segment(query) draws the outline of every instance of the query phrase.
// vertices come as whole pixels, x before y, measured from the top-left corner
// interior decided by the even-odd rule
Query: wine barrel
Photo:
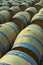
[[[4,22],[8,22],[11,18],[10,13],[6,10],[4,10],[0,12],[0,15],[2,15],[4,19]]]
[[[33,6],[37,9],[38,13],[40,9],[43,8],[43,2],[42,3],[41,1],[37,3]]]
[[[27,26],[30,22],[30,20],[31,18],[29,13],[27,12],[21,12],[19,13],[18,13],[14,16],[12,17],[12,21],[16,23],[20,28],[21,29],[22,29]]]
[[[20,15],[15,15],[14,17],[13,15],[12,21],[16,23],[18,25],[21,31],[25,26],[26,22],[26,21],[24,17]]]
[[[30,5],[28,6],[33,6],[33,2],[29,0],[30,1],[25,1]]]
[[[36,27],[36,28],[30,26],[29,28],[29,26],[22,31],[20,33],[17,37],[12,48],[14,50],[20,50],[26,53],[31,56],[33,57],[31,58],[34,58],[37,63],[40,63],[41,58],[43,49],[42,47],[43,43],[43,38],[42,33],[43,35],[42,28],[41,30]],[[34,24],[34,26],[35,26],[35,25]],[[40,27],[39,26],[39,28],[40,28]],[[37,32],[36,33],[36,31],[37,31]]]
[[[2,53],[3,53],[3,56],[8,50],[10,50],[16,37],[19,32],[19,28],[18,27],[15,23],[11,22],[7,22],[9,23],[2,24],[0,28],[0,53]],[[0,54],[0,55],[1,57],[2,55]]]
[[[33,2],[32,1],[28,1],[28,4],[31,6],[33,6]]]
[[[16,2],[14,2],[13,1],[12,6],[19,6],[20,4]]]
[[[33,6],[36,2],[36,0],[30,0],[33,2]]]
[[[23,2],[21,1],[16,1],[20,4]]]
[[[9,6],[3,6],[1,7],[5,10],[8,10],[9,8]]]
[[[33,6],[33,1],[31,0],[27,1],[29,0],[25,1],[23,1],[29,4],[29,6]]]
[[[33,64],[37,65],[37,64],[33,58],[27,54],[21,51],[13,50],[14,51],[9,51],[11,52],[7,53],[7,55],[3,56],[0,61],[0,64],[4,64],[7,65],[5,64],[16,65],[14,64],[18,65],[20,64],[21,65],[35,65]],[[11,58],[8,58],[9,57]],[[12,63],[12,61],[13,61],[13,62]]]
[[[43,14],[37,13],[38,14],[34,15],[31,21],[32,24],[37,24],[41,26],[43,29]]]
[[[8,12],[9,11],[11,15],[11,17],[15,15],[16,13],[20,11],[20,7],[18,6],[11,6],[13,7],[9,8]]]
[[[13,6],[10,8],[14,8],[19,12],[20,11],[20,7],[18,6]]]
[[[28,25],[30,23],[31,17],[29,13],[25,11],[24,12],[20,11],[21,12],[17,13],[17,15],[21,15],[22,16],[26,19]]]
[[[30,4],[23,2],[25,3],[21,3],[19,7],[20,7],[22,11],[23,11],[30,6],[28,5]]]
[[[32,18],[37,12],[36,8],[34,7],[30,7],[25,10],[25,11],[29,13],[30,13],[31,17]]]
[[[13,2],[14,1],[10,2],[12,1],[8,1],[9,7],[11,7]]]
[[[3,6],[8,6],[10,5],[6,2],[5,4],[3,1],[2,6],[5,5]]]

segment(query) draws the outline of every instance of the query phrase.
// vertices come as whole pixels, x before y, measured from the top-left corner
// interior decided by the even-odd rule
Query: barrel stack
[[[31,18],[37,13],[37,9],[34,7],[28,7],[25,11],[29,13],[30,13],[31,17]]]
[[[20,65],[18,64],[23,65],[43,65],[43,0],[8,0],[10,1],[4,0],[0,0],[0,65]]]
[[[20,8],[19,6],[12,6],[12,7],[8,9],[8,10],[11,15],[12,18],[16,13],[17,13],[22,10]]]
[[[22,11],[18,13],[12,17],[12,21],[16,23],[19,27],[21,30],[29,24],[30,24],[31,17],[29,13],[24,11],[23,13]]]
[[[1,19],[0,23],[7,23],[5,22],[10,21],[11,17],[10,13],[6,10],[2,11],[0,13],[0,19]]]
[[[20,64],[31,65],[35,65],[33,64],[38,65],[39,64],[43,53],[42,54],[43,49],[42,48],[43,42],[42,38],[43,40],[43,35],[42,37],[43,32],[41,27],[35,24],[31,24],[33,25],[30,25],[20,32],[15,41],[11,51],[9,51],[6,55],[2,57],[0,63],[3,64],[8,64],[12,65],[13,64],[14,65],[16,62],[16,65],[20,65],[18,64],[22,65]],[[10,56],[10,60],[9,58]],[[37,31],[37,32],[36,33],[36,31]],[[39,36],[39,34],[40,34],[40,35]],[[4,61],[4,59],[5,59],[5,60]],[[9,59],[9,60],[8,61],[8,59]],[[20,59],[20,60],[19,61],[19,59]],[[24,60],[23,61],[23,59],[24,59]],[[22,62],[22,63],[21,64],[21,62]]]
[[[19,27],[14,23],[13,22],[9,22],[7,23],[6,23],[2,25],[0,25],[0,57],[4,55],[6,52],[10,50],[13,44],[14,40],[16,37],[19,31]],[[12,33],[13,33],[13,34],[12,35]]]
[[[43,2],[41,1],[37,3],[33,6],[37,9],[38,13],[40,9],[43,8]]]
[[[37,12],[37,14],[33,16],[32,21],[31,19],[32,24],[37,24],[41,26],[43,29],[43,7],[39,12],[38,14]]]

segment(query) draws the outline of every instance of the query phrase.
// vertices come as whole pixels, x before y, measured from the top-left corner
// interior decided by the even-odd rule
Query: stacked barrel
[[[43,1],[41,0],[42,1],[38,0],[14,0],[16,1],[10,0],[12,1],[8,0],[10,1],[5,1],[0,3],[0,59],[1,57],[0,61],[0,65],[20,65],[18,64],[23,65],[35,65],[33,64],[38,65],[43,65]]]
[[[1,14],[0,19],[2,19],[0,22],[0,23],[4,23],[10,20],[11,17],[9,12],[5,10],[3,11],[1,11],[0,14],[0,16]]]
[[[43,53],[42,51],[43,51],[42,47],[43,43],[43,35],[42,37],[43,32],[41,27],[37,25],[33,24],[31,25],[30,25],[20,32],[20,33],[17,37],[15,41],[11,51],[6,54],[6,55],[2,57],[0,63],[2,64],[6,63],[4,64],[12,64],[10,65],[14,64],[13,65],[16,63],[16,65],[20,65],[18,64],[23,65],[21,64],[25,65],[23,64],[28,65],[35,65],[33,64],[38,65],[39,64]],[[9,58],[10,56],[10,60]],[[36,31],[37,31],[37,32],[36,33]],[[40,35],[39,36],[39,34],[40,34]],[[8,59],[9,59],[9,60],[8,61]],[[24,60],[23,61],[23,59],[24,59]]]
[[[16,37],[19,31],[19,27],[14,23],[12,22],[8,22],[10,23],[6,23],[2,25],[0,25],[0,57],[4,54],[9,50],[10,50],[13,44],[14,40]],[[12,33],[13,33],[13,34],[12,35]]]
[[[32,21],[31,19],[32,24],[37,24],[41,26],[43,29],[43,7],[39,12],[38,14],[37,12],[37,14],[33,16]]]
[[[38,13],[40,9],[43,8],[43,2],[41,1],[37,3],[33,6],[37,9]]]

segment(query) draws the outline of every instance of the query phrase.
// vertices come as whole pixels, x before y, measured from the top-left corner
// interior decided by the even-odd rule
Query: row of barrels
[[[32,1],[28,0],[30,1],[24,1],[26,2],[21,1],[23,2],[19,1],[22,3],[16,2],[14,0],[13,4],[11,1],[12,4],[11,5],[7,2],[3,3],[0,3],[0,8],[2,6],[3,9],[3,6],[7,6],[8,8],[12,6],[18,6],[22,9],[21,10],[25,10],[27,7],[32,6],[36,7],[37,9],[41,9],[39,8],[43,7],[43,2],[41,1],[38,2],[38,4],[36,0],[30,0]],[[33,6],[33,4],[34,4],[34,5]],[[9,7],[9,5],[10,5],[10,6]],[[23,8],[24,8],[25,9],[23,9]]]
[[[16,39],[12,48],[11,51],[10,51],[3,56],[0,60],[0,65],[16,65],[14,64],[19,65],[19,64],[22,65],[35,65],[33,64],[38,65],[39,65],[41,58],[43,54],[43,38],[42,34],[43,36],[43,31],[41,27],[40,26],[35,24],[32,24],[28,26],[20,32]]]
[[[5,10],[0,12],[0,16],[2,16],[4,21],[5,22],[1,22],[4,24],[0,24],[0,57],[2,57],[0,60],[0,65],[16,65],[14,64],[19,65],[19,64],[22,65],[35,65],[33,64],[38,65],[40,64],[40,61],[43,54],[43,8],[41,9],[40,7],[40,9],[37,14],[37,9],[34,7],[28,7],[30,8],[26,8],[25,11],[21,11],[17,13],[14,15],[14,12],[12,16],[12,11],[10,10],[11,11],[7,11]],[[1,21],[1,17],[0,19]],[[8,19],[10,20],[7,20]],[[5,23],[6,22],[8,23]],[[30,24],[32,25],[29,25]],[[28,25],[30,26],[27,26]],[[10,50],[12,51],[9,51]]]
[[[10,50],[12,46],[14,41],[20,30],[18,26],[14,23],[13,22],[10,22],[0,25],[0,57],[1,57]]]
[[[24,52],[26,53],[29,55],[36,61],[37,65],[40,61],[43,54],[43,30],[41,28],[38,28],[38,26],[34,24],[34,25],[30,25],[26,27],[25,29],[20,32],[16,39],[12,48],[13,50],[19,50]],[[36,50],[36,49],[38,49]],[[36,31],[37,31],[37,32]],[[40,35],[39,35],[40,34]],[[38,51],[38,52],[37,52]],[[41,55],[40,54],[41,54]],[[29,59],[30,59],[30,58]],[[32,61],[31,61],[32,62]],[[34,62],[33,63],[34,63]],[[34,64],[33,65],[34,65]]]
[[[29,60],[31,57],[30,58],[29,57],[27,58],[29,60],[28,62],[30,62],[31,61],[31,62],[35,62],[36,65],[38,63],[40,62],[41,57],[43,53],[43,36],[42,35],[43,35],[43,30],[40,27],[37,27],[37,25],[32,25],[28,28],[28,27],[25,30],[24,29],[22,33],[20,33],[20,36],[17,37],[17,40],[15,40],[15,42],[12,48],[13,50],[15,50],[15,53],[17,49],[17,53],[19,55],[18,52],[20,53],[19,51],[23,51],[21,52],[22,53],[22,52],[25,52],[26,54],[29,54],[30,56],[32,56],[33,60],[35,59],[35,61]],[[11,62],[11,61],[14,61],[12,60],[10,61],[10,58],[9,61],[7,61],[7,58],[11,56],[8,54],[9,56],[6,57],[5,55],[4,58],[2,57],[2,61],[0,61],[6,64],[6,60],[8,64],[12,64],[16,62]],[[6,28],[7,25],[5,26],[5,24],[3,24],[3,26],[1,30],[3,30],[5,32],[5,30],[3,30],[3,27],[5,27],[4,29],[6,28],[6,31],[8,31],[7,28],[9,28],[9,31],[10,33],[9,34],[7,33],[8,34],[7,36],[9,35],[10,38],[9,39],[11,38],[9,34],[11,34],[10,30],[12,30],[12,29],[10,29],[9,27]],[[5,47],[6,47],[5,50],[6,50],[6,48],[9,48],[7,47],[8,44],[7,44],[8,41],[7,41],[7,37],[6,37],[6,40],[4,40],[4,44],[5,44],[5,41],[7,41],[6,43],[6,46]],[[32,46],[33,48],[31,49],[31,46],[30,45],[29,46],[27,45],[28,43],[32,44]],[[35,49],[34,46],[36,47],[36,49],[38,49],[37,54]],[[12,54],[14,53],[15,54],[14,51],[11,51]],[[5,38],[1,36],[2,37],[2,41]],[[3,51],[3,53],[6,52],[1,49],[1,51]],[[20,62],[17,62],[18,65],[20,65],[18,63],[20,63]],[[26,35],[26,39],[25,39],[25,35]],[[0,48],[2,48],[2,46],[0,46]],[[32,50],[32,49],[34,49],[35,51]],[[29,37],[28,37],[28,34],[29,34]],[[14,59],[11,57],[11,59]],[[3,61],[3,59],[6,59]],[[16,28],[18,28],[17,26]],[[32,29],[32,31],[30,31]],[[28,32],[29,30],[30,32]],[[37,33],[35,31],[37,31]],[[24,35],[22,36],[22,34]],[[32,39],[30,37],[32,37]],[[0,52],[1,54],[2,52]],[[16,58],[15,56],[14,58]],[[16,59],[17,61],[19,61]],[[41,30],[41,33],[40,33]],[[2,35],[2,32],[1,32]],[[4,35],[4,32],[3,35]],[[23,61],[26,62],[26,61]],[[35,28],[36,27],[36,29]],[[37,30],[37,29],[39,29]],[[32,33],[32,32],[34,32]],[[26,33],[28,33],[26,34]],[[35,35],[33,36],[33,35]],[[21,37],[19,38],[19,37]],[[35,41],[35,40],[37,40]],[[25,42],[27,42],[25,43]],[[22,44],[24,44],[22,45]],[[40,46],[40,45],[42,45]],[[28,50],[28,49],[30,49]],[[38,51],[40,51],[38,52]],[[3,64],[1,63],[1,64]],[[14,24],[13,24],[14,25]],[[32,28],[33,28],[33,29]],[[18,30],[19,30],[19,29]],[[35,30],[34,29],[35,29]],[[27,30],[27,31],[26,30]],[[12,32],[13,33],[13,32]],[[24,33],[25,33],[25,34]],[[32,36],[31,35],[32,35]],[[38,39],[39,38],[39,39]],[[23,40],[23,41],[22,41]],[[32,42],[31,42],[32,41]],[[31,42],[31,43],[30,43]],[[18,44],[17,44],[18,43]],[[20,43],[20,44],[19,43]],[[12,45],[12,44],[11,44]],[[26,45],[25,45],[26,44]],[[10,47],[10,46],[9,46]],[[42,46],[42,47],[41,46]],[[24,48],[23,48],[24,47]],[[7,49],[8,50],[8,49]],[[31,50],[32,50],[32,51]],[[40,54],[41,54],[41,55]],[[12,56],[12,55],[11,55]],[[21,57],[21,56],[20,56]],[[18,59],[19,59],[19,58]],[[28,58],[29,58],[29,59]],[[21,59],[22,60],[22,59]],[[10,62],[11,62],[11,63]],[[21,64],[22,64],[22,63]],[[23,63],[24,64],[24,63]],[[27,64],[27,63],[26,63]],[[29,63],[30,64],[30,63]],[[32,65],[32,64],[31,65]]]
[[[27,8],[31,6],[34,6],[39,12],[40,8],[42,8],[43,7],[43,2],[42,1],[40,1],[38,3],[36,3],[36,0],[26,1],[26,2],[23,2],[19,4],[18,2],[13,2],[12,5],[9,6],[9,5],[7,5],[8,4],[8,2],[2,3],[0,4],[0,7],[4,9],[9,9],[9,7],[11,7],[11,6],[19,6],[23,12]],[[4,6],[8,8],[4,8]],[[3,4],[1,5],[1,4]],[[36,3],[36,4],[35,3]],[[34,4],[34,5],[33,5]]]
[[[0,39],[1,41],[0,42],[1,46],[0,46],[0,57],[3,56],[7,51],[10,50],[13,44],[13,43],[18,33],[19,33],[20,30],[22,30],[23,28],[26,27],[27,25],[30,24],[30,21],[32,17],[31,17],[31,14],[32,14],[32,16],[35,15],[37,12],[37,10],[34,7],[31,7],[29,8],[30,11],[29,11],[29,13],[27,12],[27,10],[25,12],[19,12],[20,11],[20,8],[18,6],[14,6],[10,8],[8,11],[7,10],[5,10],[4,11],[3,10],[0,12],[0,24],[2,23],[2,25],[0,25],[0,33],[2,34],[0,36],[2,38]],[[12,22],[8,22],[8,21],[10,21],[11,17],[13,17],[12,19]],[[16,15],[14,15],[15,13],[16,12],[17,14]],[[34,11],[36,12],[33,14]],[[8,22],[8,23],[5,23],[5,22]],[[34,10],[32,10],[33,8]],[[19,13],[17,13],[18,11]],[[13,17],[13,15],[15,16]],[[11,33],[10,30],[11,30]],[[30,12],[32,12],[30,13]],[[6,7],[6,6],[5,6]],[[17,11],[17,12],[16,11]],[[4,24],[3,23],[4,23]],[[17,24],[17,25],[16,25]],[[8,33],[9,32],[9,33]]]
[[[15,39],[20,30],[21,30],[25,27],[30,23],[30,18],[32,18],[30,17],[30,14],[27,13],[27,12],[21,12],[16,14],[16,15],[13,17],[12,22],[5,23],[0,25],[0,33],[2,34],[0,36],[1,38],[0,40],[2,40],[2,41],[0,41],[0,44],[1,44],[1,48],[0,48],[0,58],[3,55],[3,53],[6,53],[10,49],[13,43],[15,38]],[[3,50],[6,49],[6,51]],[[11,44],[11,46],[9,44]],[[26,15],[28,15],[26,16]],[[27,17],[28,16],[28,18]],[[12,31],[10,32],[10,31]],[[8,41],[8,40],[10,40]],[[9,41],[11,41],[9,42]],[[5,45],[3,46],[3,45]],[[4,48],[2,49],[2,48]],[[29,21],[29,22],[28,22]],[[9,46],[10,46],[10,47]],[[7,48],[6,48],[7,47]],[[8,47],[9,47],[9,48]]]
[[[25,2],[22,6],[19,7],[19,6],[13,6],[9,8],[9,6],[5,6],[5,5],[1,7],[0,7],[0,23],[5,23],[5,22],[11,21],[12,17],[17,13],[23,10],[29,12],[31,14],[31,17],[36,14],[36,13],[39,12],[40,9],[43,8],[43,4],[42,4],[43,2],[42,1],[40,1],[38,6],[37,5],[33,7],[31,6],[31,7],[27,6],[29,4]],[[37,3],[36,3],[37,4]],[[26,5],[27,4],[27,5]]]
[[[2,10],[0,12],[0,23],[4,23],[10,21],[13,16],[14,15],[18,12],[21,11],[19,7],[18,6],[14,6],[12,7],[8,10],[3,10],[1,7]],[[6,6],[3,7],[6,8]]]
[[[33,16],[34,15],[37,13],[37,9],[33,7],[30,7],[26,9],[25,11],[21,11],[20,8],[18,6],[14,6],[10,8],[8,11],[7,10],[3,10],[0,12],[0,24],[5,23],[10,21],[12,21],[17,23],[21,21],[22,23],[17,24],[19,25],[20,24],[21,27],[23,27],[21,25],[24,25],[24,26],[28,25],[30,23],[30,21]],[[15,21],[18,21],[18,22]],[[17,12],[19,12],[17,13]],[[28,16],[28,17],[27,17]],[[18,20],[17,20],[18,19]]]
[[[38,18],[40,17],[41,20],[43,20],[43,15],[42,14],[43,14],[43,8],[39,12],[39,17],[38,14],[36,14],[37,13],[37,9],[35,7],[30,7],[26,9],[25,12],[20,10],[20,8],[18,6],[15,7],[14,5],[13,7],[10,8],[8,11],[6,10],[3,11],[3,10],[0,12],[0,24],[3,23],[10,21],[10,20],[13,21],[13,18],[15,18],[17,15],[19,15],[18,17],[20,17],[20,15],[22,16],[23,15],[23,17],[25,17],[25,20],[27,18],[28,22],[30,22],[30,20],[33,17],[34,20],[34,17],[37,19]],[[37,16],[36,18],[35,16]],[[43,23],[42,26],[43,26]],[[42,10],[42,12],[41,11]],[[19,12],[17,13],[17,12]],[[26,14],[25,14],[26,13]],[[36,14],[36,15],[35,14]],[[40,14],[41,14],[41,15]],[[34,15],[35,15],[35,16]],[[28,16],[28,17],[27,17]],[[34,16],[34,17],[33,17]],[[41,18],[42,18],[42,19]],[[16,20],[17,20],[17,19]],[[23,19],[22,19],[23,20]],[[33,21],[33,20],[32,20]],[[36,20],[35,20],[36,21]],[[36,23],[37,23],[37,22]]]
[[[0,2],[1,7],[2,5],[17,5],[17,6],[22,3],[25,2],[33,5],[34,4],[40,1],[41,0],[17,0],[19,1],[15,0],[13,1],[8,1]],[[16,3],[17,4],[15,4],[15,3]]]
[[[29,24],[37,24],[37,25],[40,25],[43,28],[43,8],[39,11],[38,15],[36,13],[37,13],[37,10],[34,7],[30,7],[29,9],[26,9],[26,11],[20,12],[15,15],[12,17],[12,21],[7,23],[5,23],[0,25],[0,33],[2,34],[0,36],[2,41],[0,41],[1,44],[1,47],[0,50],[2,50],[2,52],[0,52],[0,58],[3,55],[3,52],[4,50],[6,51],[4,52],[4,55],[11,47],[17,35],[18,35],[18,34],[22,29],[24,29],[26,26],[28,26]],[[7,44],[11,44],[11,46]],[[33,11],[32,9],[34,9]],[[31,16],[33,16],[32,18]],[[31,18],[33,19],[31,20]],[[3,49],[1,49],[2,47]],[[2,11],[5,12],[5,11]],[[30,13],[30,12],[32,12]],[[40,16],[40,15],[42,15]],[[12,31],[10,32],[10,31]],[[3,45],[5,45],[3,46]],[[5,49],[4,48],[5,47]],[[8,47],[6,48],[6,47]],[[32,8],[32,9],[31,8]],[[34,13],[34,14],[33,14]],[[34,16],[33,16],[34,15]],[[6,17],[5,17],[6,18]],[[9,33],[8,33],[9,32]],[[7,42],[6,42],[7,41]],[[8,46],[7,45],[8,45]],[[10,47],[9,46],[10,46]],[[9,48],[8,48],[9,47]],[[3,50],[4,49],[4,50]],[[5,50],[6,49],[6,50]]]

